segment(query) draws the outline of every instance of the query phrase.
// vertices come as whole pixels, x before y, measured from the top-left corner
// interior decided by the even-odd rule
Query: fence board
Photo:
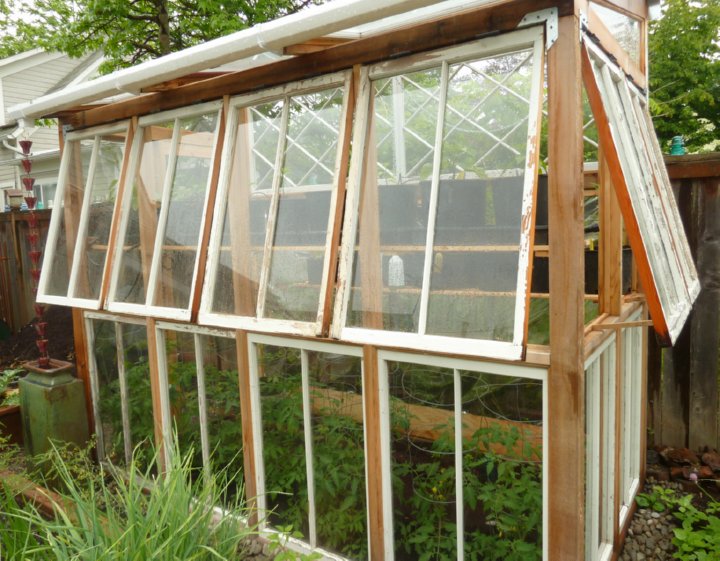
[[[656,444],[699,449],[705,447],[720,448],[720,335],[720,153],[667,158],[668,171],[672,181],[680,212],[698,271],[702,289],[687,324],[675,346],[670,349],[661,349],[651,340],[648,351],[648,421],[651,440]]]

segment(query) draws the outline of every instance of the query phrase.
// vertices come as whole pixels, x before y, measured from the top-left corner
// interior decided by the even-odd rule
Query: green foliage
[[[0,0],[0,27],[5,35],[2,49],[6,55],[36,47],[63,52],[75,58],[96,51],[102,51],[107,59],[101,70],[107,72],[189,47],[301,9],[316,0],[134,0],[77,0],[73,2],[62,0],[24,0],[14,3],[10,0]],[[18,20],[17,13],[24,15]]]
[[[674,529],[673,543],[677,549],[673,557],[682,561],[708,561],[720,558],[720,502],[708,495],[708,501],[703,511],[693,504],[695,498],[693,494],[680,495],[675,491],[658,486],[654,486],[650,493],[640,493],[636,499],[639,506],[652,509],[659,512],[670,511],[679,523],[679,527]]]
[[[656,130],[664,148],[669,148],[670,139],[676,135],[683,135],[689,152],[701,151],[704,146],[718,139],[720,135],[720,0],[665,0],[662,18],[651,22],[649,41],[651,109]]]
[[[146,485],[152,478],[151,468],[141,468],[135,457],[124,474],[114,470],[102,470],[100,477],[78,483],[57,450],[52,460],[66,490],[63,495],[71,506],[67,510],[56,504],[56,517],[47,521],[31,505],[17,516],[33,526],[40,539],[45,543],[51,559],[93,561],[123,559],[191,560],[200,561],[206,560],[237,559],[242,554],[242,543],[253,531],[238,521],[246,513],[240,503],[226,507],[230,515],[216,521],[211,505],[218,504],[223,488],[222,479],[215,477],[194,479],[191,454],[181,457],[176,442],[170,461],[163,476]]]
[[[44,555],[45,551],[36,537],[36,528],[32,521],[25,516],[16,501],[14,495],[4,482],[0,482],[0,528],[0,553],[3,559],[23,561],[29,559],[36,561],[48,558]]]
[[[17,392],[11,393],[6,393],[18,379],[19,375],[24,373],[24,369],[6,369],[0,373],[0,407],[19,405],[19,395]]]

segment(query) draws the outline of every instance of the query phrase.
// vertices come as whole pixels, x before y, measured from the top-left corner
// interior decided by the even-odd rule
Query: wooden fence
[[[670,349],[660,349],[651,336],[648,358],[649,443],[696,449],[705,447],[720,448],[720,386],[718,380],[720,373],[720,152],[714,154],[667,157],[666,162],[699,275],[702,289],[691,315],[676,345]]]
[[[29,243],[27,239],[29,212],[25,211],[14,210],[7,212],[0,212],[0,319],[14,334],[34,318],[34,309],[35,295],[32,290],[31,267],[29,252]],[[35,212],[38,218],[38,227],[40,231],[40,240],[39,247],[44,248],[51,210],[40,210]]]

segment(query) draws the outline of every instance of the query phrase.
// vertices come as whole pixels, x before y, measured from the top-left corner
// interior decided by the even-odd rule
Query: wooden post
[[[619,204],[613,188],[609,170],[601,146],[598,154],[599,166],[598,170],[599,198],[600,241],[599,252],[599,314],[606,313],[613,316],[620,316],[622,304],[622,217]]]
[[[160,395],[162,390],[160,383],[159,362],[158,358],[157,339],[156,321],[151,318],[147,318],[147,334],[148,356],[149,371],[152,401],[153,408],[152,408],[154,435],[157,452],[158,463],[160,467],[160,471],[164,472],[166,467],[165,452],[166,454],[163,433],[163,427],[161,399]]]
[[[256,500],[257,494],[255,456],[253,429],[250,372],[248,340],[247,333],[243,331],[236,331],[236,340],[239,390],[242,428],[242,449],[244,466],[245,496],[250,515],[249,520],[250,525],[255,526],[258,522],[258,516]]]
[[[582,339],[584,320],[584,275],[582,89],[579,22],[577,16],[564,16],[559,19],[558,39],[548,52],[548,81],[549,227],[551,238],[562,242],[549,244],[550,318],[550,368],[548,382],[548,469],[548,543],[549,559],[560,561],[577,561],[585,558],[585,388]]]

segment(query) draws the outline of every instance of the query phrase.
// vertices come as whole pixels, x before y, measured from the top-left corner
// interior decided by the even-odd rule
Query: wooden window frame
[[[202,239],[208,217],[208,204],[212,197],[214,167],[221,140],[220,132],[223,126],[222,109],[222,101],[215,101],[140,117],[127,167],[121,210],[121,221],[115,245],[107,308],[110,312],[132,314],[187,322],[191,317],[199,274]],[[186,308],[181,308],[153,305],[152,300],[155,294],[161,264],[163,240],[167,225],[167,217],[174,177],[174,169],[180,137],[177,127],[179,119],[209,113],[213,111],[217,113],[213,144],[198,237],[193,275],[190,284],[190,299]],[[133,303],[116,300],[119,278],[121,271],[125,236],[127,232],[135,175],[141,162],[140,151],[143,144],[143,131],[144,127],[170,120],[174,120],[173,132],[161,197],[160,213],[155,233],[149,274],[145,288],[145,303]]]
[[[207,261],[207,268],[198,317],[198,323],[234,329],[242,329],[291,335],[316,336],[322,333],[324,320],[329,320],[324,312],[332,291],[336,240],[339,239],[339,221],[335,216],[342,211],[345,178],[342,171],[346,169],[345,161],[349,150],[350,117],[352,113],[351,93],[352,89],[352,72],[346,71],[324,75],[318,78],[294,82],[257,93],[239,96],[230,99],[220,173]],[[271,318],[243,316],[212,311],[218,271],[220,246],[222,242],[225,212],[227,206],[230,178],[233,162],[229,160],[235,148],[239,109],[257,104],[323,90],[341,86],[344,91],[333,177],[333,182],[327,189],[331,195],[316,322],[304,322]],[[263,263],[256,310],[261,313],[260,301],[264,296],[269,278],[269,265],[268,252],[272,251],[272,236],[269,232],[275,227],[278,211],[278,202],[282,172],[275,173],[271,205],[272,216],[268,216]],[[278,154],[282,154],[285,139],[279,139]],[[283,111],[286,120],[288,111]]]
[[[41,303],[67,306],[95,310],[100,309],[103,297],[102,287],[97,298],[93,299],[76,297],[77,286],[82,252],[86,245],[93,180],[96,169],[100,137],[124,132],[126,138],[123,150],[123,161],[120,168],[112,221],[110,227],[110,237],[105,253],[105,259],[101,281],[101,287],[107,283],[112,258],[111,243],[119,202],[122,197],[123,179],[133,137],[130,120],[114,124],[105,125],[67,134],[59,171],[52,213],[45,248],[50,250],[45,253],[38,286],[37,301]],[[68,143],[75,141],[79,143],[89,139],[93,140],[92,152],[83,192],[83,198],[79,216],[74,217],[74,209],[64,207],[67,184],[67,175],[71,165],[70,158],[73,152],[67,148]],[[67,221],[77,219],[77,233],[71,251],[69,242],[67,249],[69,255],[72,250],[72,262],[67,264],[70,266],[66,296],[48,294],[47,290],[53,270],[52,264],[56,258],[56,246],[62,221]]]
[[[676,341],[700,289],[700,285],[659,146],[647,109],[644,95],[629,84],[625,73],[585,34],[583,38],[582,61],[583,79],[597,124],[602,147],[619,202],[631,247],[637,262],[639,276],[646,294],[650,313],[656,332],[663,343],[670,344]]]
[[[530,291],[531,262],[539,149],[542,77],[544,70],[544,26],[535,26],[437,51],[431,56],[423,53],[362,68],[360,80],[353,141],[353,157],[350,165],[343,236],[338,269],[338,284],[333,317],[332,336],[347,342],[443,352],[482,357],[515,360],[522,359],[526,349]],[[425,254],[419,333],[408,333],[360,327],[347,327],[347,318],[351,292],[355,240],[358,229],[360,200],[364,182],[364,161],[368,146],[372,80],[461,61],[500,55],[522,48],[533,49],[533,82],[528,114],[528,139],[526,151],[524,185],[521,214],[522,220],[518,262],[518,275],[515,286],[516,302],[513,342],[505,342],[423,334],[426,319],[432,261],[426,256],[433,251],[434,224],[439,180],[439,160],[442,144],[436,134],[432,186]]]

